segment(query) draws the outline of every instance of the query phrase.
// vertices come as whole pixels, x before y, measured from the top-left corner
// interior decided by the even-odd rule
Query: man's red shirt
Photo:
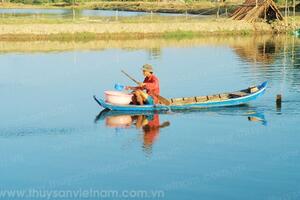
[[[160,91],[159,80],[156,76],[152,74],[151,76],[145,78],[143,83],[145,83],[145,86],[143,88],[146,90],[147,94],[153,97],[155,103],[156,103],[157,105],[158,101],[157,95],[160,95]]]

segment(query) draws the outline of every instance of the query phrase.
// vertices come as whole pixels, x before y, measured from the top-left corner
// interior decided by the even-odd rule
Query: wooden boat
[[[157,111],[180,110],[184,110],[204,108],[210,107],[231,106],[245,104],[253,100],[262,95],[265,91],[267,86],[267,82],[263,82],[262,84],[256,86],[250,87],[246,89],[234,92],[215,94],[216,95],[202,96],[189,97],[177,98],[172,98],[168,100],[172,103],[169,106],[160,104],[152,105],[116,105],[108,103],[101,99],[98,99],[95,95],[94,97],[95,101],[102,107],[106,109],[120,111]]]

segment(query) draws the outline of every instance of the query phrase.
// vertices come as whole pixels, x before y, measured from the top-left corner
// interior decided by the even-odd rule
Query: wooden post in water
[[[280,94],[279,93],[276,97],[276,106],[277,108],[281,108],[282,100],[282,95]]]

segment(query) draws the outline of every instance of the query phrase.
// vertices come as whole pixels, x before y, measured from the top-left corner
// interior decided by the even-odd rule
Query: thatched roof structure
[[[232,19],[241,20],[245,20],[251,22],[256,21],[259,17],[268,21],[276,20],[283,20],[283,17],[273,0],[246,0],[245,2],[234,11],[231,17]]]

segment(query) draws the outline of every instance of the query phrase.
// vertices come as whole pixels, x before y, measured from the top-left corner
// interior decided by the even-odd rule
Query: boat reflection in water
[[[111,128],[115,128],[117,132],[121,129],[131,128],[133,127],[139,130],[142,130],[143,134],[143,149],[147,154],[151,154],[153,145],[159,135],[160,129],[170,126],[170,122],[166,121],[160,124],[159,114],[163,113],[151,112],[136,113],[132,112],[128,113],[106,110],[102,110],[95,119],[95,123],[100,120],[104,120],[107,127]]]
[[[265,118],[263,110],[256,107],[251,106],[247,104],[244,104],[240,105],[234,106],[216,107],[199,109],[180,111],[175,112],[178,113],[185,114],[200,113],[213,114],[221,116],[245,116],[248,121],[252,122],[256,122],[260,123],[265,126],[267,125],[267,121]]]
[[[105,109],[98,114],[95,119],[95,123],[99,121],[105,121],[105,125],[110,128],[114,128],[118,134],[121,130],[133,128],[142,131],[143,135],[142,139],[143,141],[143,150],[149,155],[152,151],[152,147],[159,135],[161,129],[170,126],[170,122],[168,121],[161,123],[159,117],[161,115],[173,115],[175,112],[133,112],[111,111]],[[264,116],[263,111],[251,106],[247,105],[240,105],[240,106],[217,108],[210,108],[197,110],[181,111],[176,112],[177,114],[188,115],[188,114],[203,113],[209,114],[212,113],[216,114],[220,116],[245,116],[245,119],[249,121],[249,122],[260,123],[265,126],[268,124]]]
[[[251,112],[246,114],[248,115],[248,120],[252,122],[261,122],[262,124],[262,125],[266,126],[267,124],[267,122],[265,118],[263,113]]]

